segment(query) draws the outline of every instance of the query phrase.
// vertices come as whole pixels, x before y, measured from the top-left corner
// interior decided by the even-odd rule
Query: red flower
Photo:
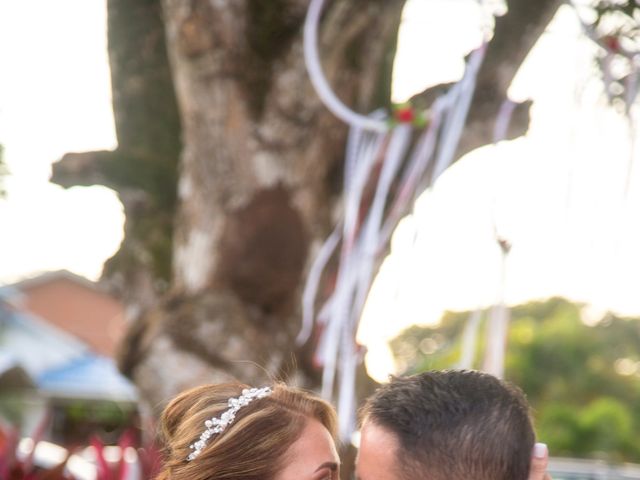
[[[410,123],[414,121],[415,115],[413,109],[409,106],[407,107],[402,107],[396,110],[395,114],[396,118],[399,122],[406,123]]]
[[[621,48],[620,42],[618,38],[619,37],[617,37],[613,35],[608,35],[604,37],[603,37],[602,41],[607,49],[615,53],[620,52]]]

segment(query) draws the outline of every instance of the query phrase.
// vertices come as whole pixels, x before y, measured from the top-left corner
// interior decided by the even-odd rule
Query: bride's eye
[[[338,463],[328,462],[320,466],[317,470],[314,475],[314,480],[339,480],[340,476],[340,469]]]
[[[333,471],[328,471],[323,473],[321,477],[317,480],[335,480],[339,479],[339,472],[336,470],[331,470]]]

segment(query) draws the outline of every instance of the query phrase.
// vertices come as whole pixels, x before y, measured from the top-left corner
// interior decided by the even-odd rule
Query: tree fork
[[[233,363],[240,357],[263,364],[273,374],[292,372],[292,380],[310,388],[318,384],[317,372],[310,363],[310,345],[298,349],[292,345],[299,326],[300,285],[315,249],[330,231],[337,201],[347,127],[328,113],[311,88],[302,57],[302,23],[308,0],[278,1],[282,34],[260,23],[275,15],[270,2],[244,1],[163,0],[164,25],[158,19],[160,4],[155,0],[135,0],[134,15],[123,15],[124,3],[131,9],[132,0],[109,0],[109,44],[119,149],[114,153],[64,159],[54,170],[54,179],[65,185],[103,183],[117,189],[127,210],[128,225],[120,256],[128,250],[129,265],[112,263],[113,274],[129,269],[123,280],[130,304],[143,313],[136,316],[123,346],[122,363],[150,404],[160,404],[181,389],[199,382],[236,377],[256,384],[269,375],[251,363]],[[380,105],[381,73],[389,66],[404,1],[329,1],[319,33],[324,68],[336,93],[351,107],[364,113]],[[530,6],[526,0],[511,0],[509,13],[496,22],[496,33],[489,46],[457,157],[478,146],[490,143],[495,117],[515,72],[561,3],[549,0]],[[151,255],[147,238],[150,224],[169,225],[158,229],[168,243],[166,257],[173,262],[169,291],[160,300],[155,273],[139,259]],[[273,245],[285,246],[286,264],[281,276],[271,270],[276,257]],[[528,124],[528,107],[523,105],[509,135],[522,134]],[[162,55],[163,43],[153,43],[158,31],[166,33],[170,62]],[[179,173],[176,166],[182,130],[183,146]]]

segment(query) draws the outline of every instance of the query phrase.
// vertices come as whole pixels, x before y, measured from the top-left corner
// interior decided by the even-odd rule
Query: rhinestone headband
[[[249,404],[255,399],[263,398],[270,395],[273,390],[269,387],[244,389],[239,397],[235,398],[229,398],[228,403],[229,409],[224,412],[218,417],[212,418],[204,422],[205,428],[198,441],[189,446],[193,450],[187,458],[187,461],[192,461],[200,454],[212,436],[222,433],[228,426],[234,422],[236,413],[243,407]]]

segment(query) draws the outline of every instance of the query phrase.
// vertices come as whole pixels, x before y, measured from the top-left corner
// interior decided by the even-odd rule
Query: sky
[[[624,118],[606,105],[600,81],[593,67],[594,45],[583,36],[573,11],[565,5],[527,59],[509,92],[514,100],[534,99],[531,128],[526,137],[473,151],[442,175],[432,190],[420,198],[412,215],[402,222],[393,240],[391,256],[385,261],[371,294],[359,339],[369,346],[372,367],[382,375],[391,368],[386,340],[411,323],[434,323],[445,310],[471,309],[492,304],[498,296],[500,280],[500,254],[494,238],[494,228],[514,244],[507,264],[506,301],[513,303],[559,295],[591,304],[586,312],[596,316],[607,310],[640,316],[637,274],[640,270],[640,194],[638,168],[633,171],[628,195],[623,195],[631,155],[630,128]],[[92,279],[99,278],[103,262],[115,252],[122,238],[123,212],[114,192],[102,187],[64,189],[49,183],[50,165],[66,152],[111,149],[116,145],[111,104],[105,28],[105,0],[13,0],[0,3],[0,139],[12,175],[6,180],[9,197],[0,201],[0,285],[47,270],[67,269]],[[460,78],[463,67],[462,57],[480,41],[483,16],[472,0],[410,0],[403,21],[394,82],[394,95],[399,101],[431,85]]]
[[[104,0],[11,0],[0,2],[0,142],[5,148],[5,157],[12,175],[6,179],[9,198],[0,202],[0,283],[4,283],[42,271],[65,268],[93,279],[100,275],[103,261],[116,251],[122,236],[123,213],[114,192],[101,187],[63,189],[48,182],[51,164],[67,152],[115,148],[116,144],[110,98],[110,83],[106,49],[106,9]]]
[[[573,9],[564,5],[523,65],[508,93],[513,100],[534,99],[530,130],[524,138],[476,149],[447,170],[432,189],[418,200],[412,215],[401,223],[392,242],[392,250],[374,284],[361,325],[359,340],[369,347],[368,363],[370,372],[387,372],[393,362],[386,341],[411,324],[435,324],[445,310],[470,310],[491,305],[501,296],[501,254],[495,239],[495,231],[513,244],[506,265],[505,301],[512,304],[559,295],[588,305],[583,311],[586,321],[598,320],[607,310],[629,315],[640,315],[637,274],[640,270],[640,172],[633,170],[628,195],[624,194],[630,159],[639,155],[631,149],[631,129],[625,118],[607,105],[593,59],[597,47],[584,36]],[[476,8],[468,8],[469,15],[460,17],[460,7],[474,2],[415,0],[406,12],[396,66],[395,92],[398,98],[433,84],[455,80],[462,75],[462,57],[480,41],[479,27],[483,19]]]

